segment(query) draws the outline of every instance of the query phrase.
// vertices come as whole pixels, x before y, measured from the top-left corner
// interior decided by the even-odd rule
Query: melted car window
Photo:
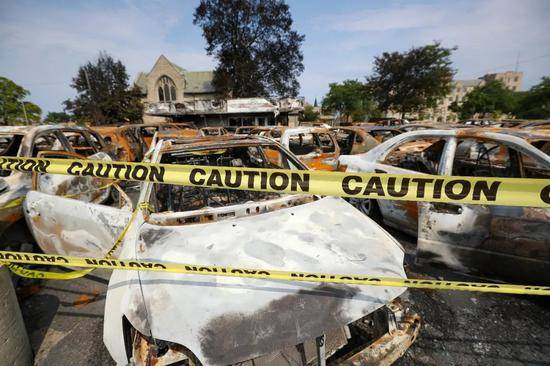
[[[319,143],[319,145],[324,153],[331,153],[335,151],[335,146],[332,138],[330,134],[328,133],[320,133],[315,135],[315,136]]]
[[[501,177],[519,177],[516,160],[516,154],[509,148],[505,145],[494,141],[469,138],[458,140],[453,165],[452,174],[459,176]]]
[[[64,132],[65,136],[76,153],[83,156],[89,156],[96,153],[97,149],[98,148],[94,147],[86,137],[84,133],[80,132]]]
[[[543,163],[528,155],[523,153],[520,153],[522,163],[523,171],[523,177],[527,178],[550,179],[550,166],[547,164],[543,164]]]
[[[364,141],[358,139],[361,137],[354,132],[349,130],[337,129],[336,132],[336,138],[341,150],[341,155],[346,155],[351,153],[355,139],[359,144]],[[358,136],[355,138],[353,137]]]
[[[155,184],[151,202],[155,207],[157,212],[171,211],[176,212],[184,212],[209,207],[213,208],[240,204],[252,201],[262,201],[279,197],[281,196],[277,193],[258,192],[230,189],[213,189],[205,187],[171,185],[165,184]],[[166,154],[162,156],[161,163],[184,165],[193,165],[261,168],[282,168],[287,169],[295,167],[288,155],[274,146],[239,146],[219,149],[204,149]]]
[[[17,156],[19,151],[23,135],[18,135],[4,134],[0,136],[0,156]],[[0,170],[0,177],[5,177],[11,174],[11,170]]]
[[[306,155],[312,153],[329,153],[335,151],[335,146],[331,137],[328,133],[302,133],[298,134],[289,136],[289,149],[295,154],[301,156]]]
[[[386,156],[385,163],[394,166],[401,168],[428,174],[437,174],[439,169],[439,165],[442,153],[447,140],[440,138],[423,138],[408,141],[396,147]]]
[[[33,152],[31,156],[36,157],[39,152],[44,151],[62,151],[67,150],[57,136],[53,133],[48,133],[50,134],[41,135],[35,138],[33,145]]]

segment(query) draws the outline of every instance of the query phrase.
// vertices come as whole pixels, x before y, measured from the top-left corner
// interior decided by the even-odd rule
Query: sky
[[[300,78],[302,96],[308,101],[321,100],[328,90],[329,83],[352,79],[362,80],[372,72],[373,59],[384,52],[403,51],[438,40],[446,47],[459,46],[452,56],[453,66],[457,71],[456,80],[477,78],[487,73],[518,69],[524,72],[523,90],[538,83],[543,76],[550,76],[550,0],[475,0],[437,1],[293,0],[288,1],[296,30],[305,35],[303,47],[305,70]],[[209,70],[215,67],[216,61],[206,53],[200,28],[192,24],[193,12],[199,0],[170,1],[153,0],[143,1],[64,1],[0,0],[0,76],[8,77],[31,92],[29,100],[39,105],[45,112],[62,110],[62,101],[75,96],[70,84],[80,65],[97,58],[99,51],[104,50],[124,63],[133,81],[139,71],[149,71],[160,54],[188,70]]]

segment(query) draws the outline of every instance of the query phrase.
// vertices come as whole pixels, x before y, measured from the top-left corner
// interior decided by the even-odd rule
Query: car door
[[[90,176],[78,176],[32,172],[32,189],[45,193],[53,195],[76,198],[83,201],[90,202],[101,203],[105,201],[109,198],[112,188],[110,184],[114,181],[110,179],[103,179]],[[88,159],[76,153],[61,151],[42,151],[37,154],[37,158],[74,159]],[[99,152],[88,157],[93,160],[110,160],[109,156],[103,152]]]
[[[376,173],[403,174],[439,174],[446,164],[448,154],[446,152],[448,146],[446,137],[422,136],[408,138],[393,148],[379,160],[375,170]],[[378,200],[377,202],[383,221],[388,225],[408,233],[412,235],[416,235],[418,224],[418,205],[416,201],[391,200]]]
[[[451,268],[470,273],[477,273],[493,277],[546,284],[550,283],[550,209],[526,207],[516,207],[489,205],[469,205],[453,203],[430,203],[424,202],[419,204],[419,219],[417,257],[420,261],[442,264]],[[470,138],[461,138],[457,140],[452,163],[443,174],[457,176],[512,177],[520,178],[524,177],[546,179],[550,179],[550,158],[545,160],[542,154],[532,153],[535,149],[528,146],[523,150],[519,147],[493,140]]]

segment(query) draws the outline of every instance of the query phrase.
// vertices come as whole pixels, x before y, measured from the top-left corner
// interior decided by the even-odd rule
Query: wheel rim
[[[351,199],[351,203],[364,214],[369,215],[371,214],[372,207],[372,203],[370,199],[361,199],[353,198],[355,199]]]

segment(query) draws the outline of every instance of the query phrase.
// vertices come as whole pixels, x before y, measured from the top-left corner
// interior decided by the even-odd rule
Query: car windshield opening
[[[295,169],[300,169],[296,162],[292,161],[286,153],[273,145],[250,145],[246,146],[236,146],[220,148],[210,148],[168,153],[162,156],[161,163],[166,164],[211,166],[230,167]],[[216,189],[205,187],[170,185],[157,183],[154,187],[151,203],[155,206],[157,212],[182,212],[196,210],[208,207],[212,208],[229,206],[254,201],[263,201],[278,198],[283,194],[266,192],[258,192],[224,188]]]

